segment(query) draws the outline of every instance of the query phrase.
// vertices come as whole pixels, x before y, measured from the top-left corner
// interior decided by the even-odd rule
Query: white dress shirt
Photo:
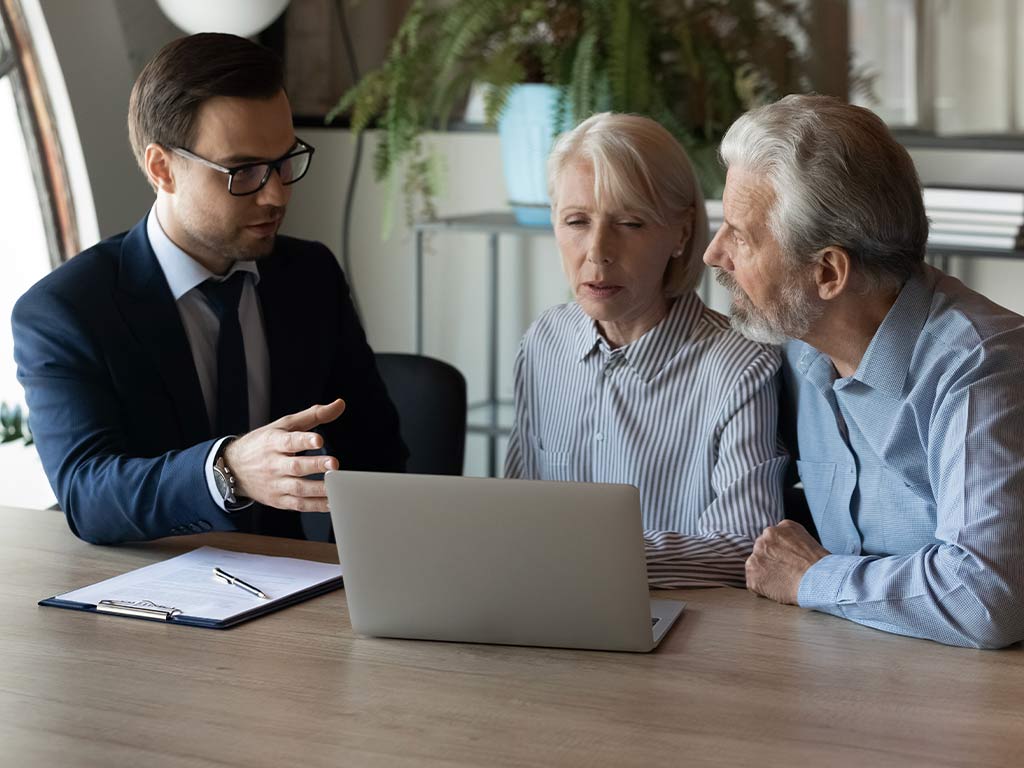
[[[253,277],[245,282],[239,305],[239,315],[246,359],[250,430],[269,423],[270,366],[262,313],[256,286],[260,278],[256,262],[236,261],[226,275],[218,276],[209,271],[169,239],[159,223],[155,205],[147,218],[147,233],[152,248],[175,300],[190,347],[212,431],[216,425],[217,387],[217,344],[219,333],[219,320],[198,287],[208,279],[225,280],[238,271],[250,272]],[[210,452],[206,464],[207,483],[214,500],[223,508],[223,499],[217,490],[213,472],[214,459],[224,439],[232,436],[221,436]]]

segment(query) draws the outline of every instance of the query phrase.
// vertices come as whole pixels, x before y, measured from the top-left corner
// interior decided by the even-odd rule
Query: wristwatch
[[[227,511],[233,511],[241,508],[249,504],[251,500],[238,497],[235,492],[236,478],[225,461],[224,450],[231,440],[226,440],[221,446],[212,468],[216,487],[223,500]]]

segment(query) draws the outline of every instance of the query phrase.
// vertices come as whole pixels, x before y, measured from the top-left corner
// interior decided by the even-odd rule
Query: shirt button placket
[[[591,453],[593,463],[592,468],[592,476],[596,480],[601,481],[597,474],[599,468],[606,465],[603,456],[603,450],[606,444],[605,424],[606,420],[607,394],[615,364],[615,358],[611,356],[606,356],[603,362],[599,386],[599,400],[597,405],[593,436],[594,448]]]

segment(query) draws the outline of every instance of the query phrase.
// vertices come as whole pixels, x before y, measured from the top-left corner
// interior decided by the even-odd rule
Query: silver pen
[[[269,596],[259,589],[252,585],[230,574],[218,567],[214,567],[213,571],[215,576],[228,584],[236,586],[262,599],[269,600]]]

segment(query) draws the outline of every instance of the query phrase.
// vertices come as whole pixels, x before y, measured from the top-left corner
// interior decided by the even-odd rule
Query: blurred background
[[[541,127],[529,128],[542,146],[552,132],[591,111],[610,108],[647,112],[669,123],[694,156],[712,201],[716,188],[715,143],[735,116],[756,103],[795,91],[828,92],[870,108],[885,119],[912,153],[924,185],[1024,189],[1024,3],[1014,0],[625,1],[411,0],[252,0],[197,3],[192,0],[0,0],[0,141],[6,152],[4,184],[0,185],[0,308],[6,319],[23,290],[74,253],[139,221],[154,200],[128,148],[126,116],[129,91],[141,67],[161,46],[187,29],[226,25],[277,50],[284,59],[298,135],[317,148],[308,178],[295,187],[284,233],[327,243],[348,271],[371,343],[377,351],[421,351],[455,364],[467,377],[470,401],[511,398],[511,364],[524,329],[545,307],[570,299],[553,241],[543,225],[543,184],[535,200],[506,188],[503,154],[512,145],[504,130],[521,85],[550,86]],[[8,319],[0,328],[0,400],[7,404],[0,458],[0,504],[46,506],[53,501],[17,409],[24,398],[15,376]],[[1024,312],[1024,265],[1014,247],[986,250],[964,246],[936,257],[942,266],[997,302]],[[511,202],[540,215],[540,226],[513,219],[507,227],[455,227],[423,222],[510,211]],[[392,112],[352,86],[376,77],[400,95]],[[487,435],[468,436],[466,474],[486,474]],[[725,298],[706,280],[704,300],[726,312]],[[417,311],[417,243],[423,264],[422,319]],[[419,49],[409,32],[409,13],[418,14]],[[487,329],[497,299],[497,327]]]

